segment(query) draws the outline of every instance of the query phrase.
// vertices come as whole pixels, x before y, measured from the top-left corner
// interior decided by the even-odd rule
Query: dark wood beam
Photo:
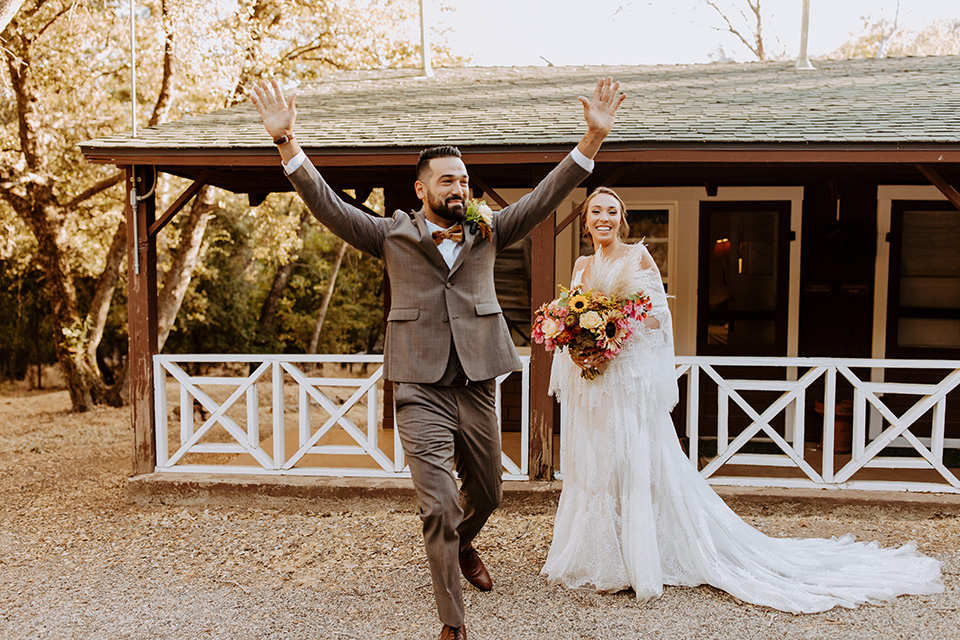
[[[580,207],[582,203],[578,203],[574,206],[574,210],[565,218],[558,224],[555,230],[555,235],[559,235],[571,222],[579,216],[581,212]]]
[[[618,165],[607,173],[607,175],[600,180],[599,184],[606,187],[613,188],[617,182],[621,178],[626,174],[630,167],[626,165]]]
[[[553,463],[554,399],[548,394],[552,356],[539,346],[535,345],[531,350],[530,375],[530,409],[529,474],[532,480],[553,480],[554,467]],[[531,305],[531,323],[534,319],[535,311],[543,304],[554,298],[555,284],[555,235],[556,213],[553,213],[532,232],[532,244]]]
[[[474,183],[487,195],[497,203],[502,208],[509,206],[509,203],[503,198],[475,173],[470,174],[470,181]]]
[[[957,190],[939,174],[935,168],[918,164],[917,168],[959,211],[960,209],[960,194]]]
[[[150,194],[142,200],[127,199],[125,210],[127,219],[128,276],[129,370],[131,381],[130,391],[133,445],[133,475],[152,473],[156,466],[154,386],[153,356],[157,353],[157,309],[156,236],[147,234],[147,230],[153,225],[156,211],[154,193]],[[138,166],[127,169],[126,187],[128,195],[132,190],[139,195],[149,191],[145,186],[153,176],[149,167]]]
[[[375,217],[384,217],[380,214],[366,206],[363,202],[369,197],[369,192],[368,190],[364,196],[362,201],[355,197],[351,196],[342,189],[338,189],[338,194],[340,197],[350,204]],[[356,190],[359,194],[360,190]],[[388,210],[385,206],[385,210]]]
[[[175,215],[180,212],[187,203],[191,199],[197,194],[202,187],[206,185],[212,172],[208,170],[204,170],[192,184],[187,187],[187,188],[157,221],[150,225],[147,233],[151,238],[156,236],[157,233],[170,222]],[[155,181],[157,178],[156,170],[153,172]]]

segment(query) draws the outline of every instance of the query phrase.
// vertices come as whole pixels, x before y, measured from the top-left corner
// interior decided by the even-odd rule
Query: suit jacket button
[[[445,288],[449,289],[453,286],[451,282],[447,281],[446,283],[445,281]]]
[[[443,315],[441,319],[441,320],[443,323],[447,323],[448,321],[448,317],[447,315]]]

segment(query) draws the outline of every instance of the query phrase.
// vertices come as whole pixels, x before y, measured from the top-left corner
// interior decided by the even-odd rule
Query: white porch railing
[[[156,355],[154,360],[157,472],[277,474],[352,477],[410,477],[396,429],[382,430],[382,356],[317,355],[313,356],[268,355]],[[523,370],[498,377],[496,403],[498,416],[502,416],[501,383],[511,375],[521,375],[520,424],[519,441],[509,448],[519,450],[512,457],[505,448],[502,458],[505,479],[528,480],[529,404],[529,356],[522,356]],[[367,371],[358,378],[322,375],[323,364],[359,365]],[[215,375],[192,375],[187,372],[190,364],[201,364],[226,370]],[[179,392],[179,404],[168,403],[168,382]],[[171,415],[179,424],[179,434],[170,432]],[[268,402],[261,401],[262,388],[268,388]],[[198,404],[201,419],[198,427],[195,409]],[[322,369],[319,376],[311,370]]]
[[[677,375],[681,383],[686,376],[685,431],[689,440],[688,453],[691,461],[698,465],[700,448],[704,443],[700,422],[703,379],[717,388],[716,455],[700,471],[713,484],[752,486],[811,487],[960,493],[960,478],[943,464],[945,448],[960,448],[960,438],[945,438],[946,397],[960,385],[960,361],[799,358],[681,357],[677,359]],[[823,380],[823,438],[819,453],[804,444],[807,393],[815,382]],[[852,451],[847,455],[835,454],[838,382],[852,398]],[[726,464],[800,469],[794,477],[761,477],[749,474],[720,476],[717,471]],[[729,379],[717,372],[719,367],[779,369],[779,379]],[[910,369],[936,373],[937,382],[930,384],[883,382],[889,371]],[[734,409],[746,415],[747,426],[731,439],[730,430],[731,400]],[[743,453],[746,444],[761,440],[777,449],[775,453]],[[749,403],[741,392],[776,392],[763,410],[756,408],[758,393],[753,393]],[[891,469],[881,478],[857,478],[870,468]],[[899,397],[906,411],[899,415],[890,407],[891,400]],[[779,413],[784,413],[782,430],[770,425]],[[928,431],[930,435],[916,436],[914,429]],[[929,413],[930,421],[921,425],[919,420]],[[897,447],[899,455],[882,455]],[[865,370],[865,375],[858,375],[855,370]]]
[[[686,387],[685,399],[675,416],[684,414],[689,458],[712,484],[918,491],[960,493],[960,478],[944,464],[945,449],[960,449],[960,438],[945,437],[947,397],[960,385],[960,361],[803,358],[682,357],[677,359],[677,378]],[[157,471],[335,476],[409,477],[396,429],[382,430],[382,356],[291,356],[159,355],[155,357]],[[507,434],[503,456],[504,479],[528,480],[529,412],[529,356],[524,356],[522,370],[509,375],[521,375],[520,431]],[[852,444],[850,454],[836,452],[838,394],[852,400]],[[805,442],[811,401],[822,399],[823,435],[820,448]],[[896,370],[922,370],[937,381],[929,383],[885,382]],[[364,374],[352,377],[313,371],[334,364],[365,367]],[[191,375],[187,371],[194,363],[229,370],[215,375]],[[703,402],[716,391],[716,426],[701,424],[701,417],[715,412]],[[504,376],[497,380],[497,415],[504,410],[501,393]],[[179,394],[179,402],[168,402],[168,389]],[[715,445],[708,458],[700,454]],[[180,431],[170,431],[171,421]],[[765,474],[757,468],[777,471]]]

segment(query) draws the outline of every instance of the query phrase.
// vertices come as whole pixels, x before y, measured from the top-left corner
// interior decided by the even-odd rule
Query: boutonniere
[[[465,223],[469,224],[471,232],[475,234],[479,232],[482,237],[492,242],[492,233],[491,228],[493,212],[484,200],[471,199],[468,204],[464,218]]]

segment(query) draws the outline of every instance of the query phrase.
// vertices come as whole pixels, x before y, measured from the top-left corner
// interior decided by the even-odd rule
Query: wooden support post
[[[126,208],[128,243],[128,284],[129,365],[134,454],[133,475],[153,472],[156,464],[153,356],[157,353],[157,306],[156,247],[155,236],[148,235],[148,230],[155,220],[156,210],[152,186],[156,175],[150,167],[136,166],[126,171]]]
[[[554,399],[548,395],[551,364],[551,355],[535,344],[531,351],[530,378],[530,426],[529,471],[532,480],[552,480],[554,471],[553,461]],[[555,235],[556,213],[553,213],[532,232],[531,321],[538,307],[554,298],[555,282]]]

